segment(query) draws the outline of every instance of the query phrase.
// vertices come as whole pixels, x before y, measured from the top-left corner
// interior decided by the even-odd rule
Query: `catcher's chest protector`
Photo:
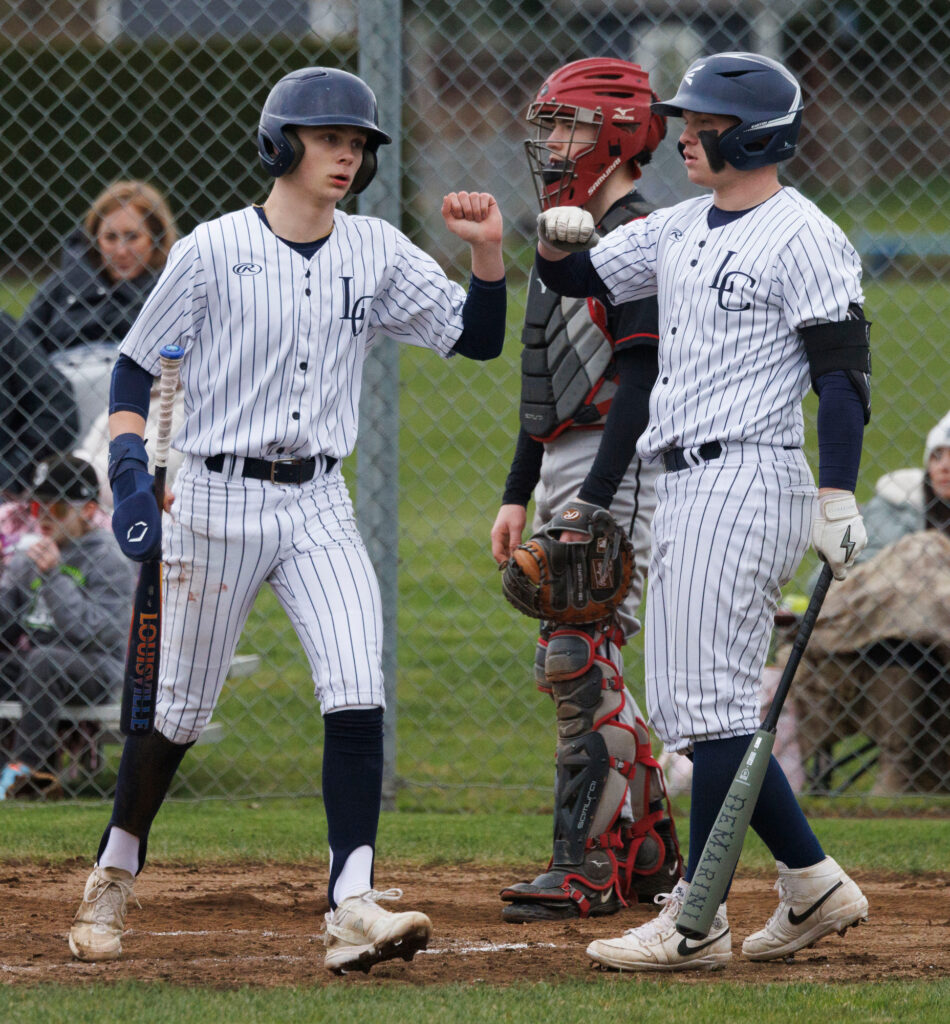
[[[614,342],[606,331],[606,316],[595,322],[589,302],[598,307],[594,300],[565,298],[545,289],[533,268],[530,275],[524,328],[522,334],[522,388],[520,414],[521,426],[538,441],[550,441],[569,427],[602,424],[616,389],[616,383],[610,372]],[[632,195],[627,201],[611,210],[598,227],[603,234],[652,211],[652,207]]]

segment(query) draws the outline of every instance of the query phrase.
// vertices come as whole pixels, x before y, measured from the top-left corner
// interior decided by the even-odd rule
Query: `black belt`
[[[268,481],[280,484],[302,484],[311,481],[316,473],[318,458],[270,460],[244,457],[241,477]],[[212,472],[223,472],[226,457],[223,453],[204,459],[206,467]],[[329,473],[339,460],[334,456],[322,456],[325,466],[324,472]]]
[[[663,452],[663,460],[666,471],[671,472],[685,470],[695,465],[688,461],[682,448],[674,448]],[[695,450],[700,460],[705,461],[711,461],[720,457],[723,450],[719,441],[705,442]]]

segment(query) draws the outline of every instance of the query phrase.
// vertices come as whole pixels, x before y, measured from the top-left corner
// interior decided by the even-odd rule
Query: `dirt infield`
[[[480,981],[492,984],[598,978],[584,951],[592,938],[612,936],[649,919],[655,909],[639,905],[608,918],[539,925],[512,925],[501,922],[498,892],[506,883],[533,875],[532,868],[435,867],[423,869],[386,862],[376,884],[403,887],[405,907],[428,912],[435,926],[430,948],[408,965],[401,960],[377,966],[369,975],[332,976],[322,967],[325,869],[310,870],[306,865],[224,865],[208,869],[150,866],[136,885],[142,909],[131,906],[123,960],[95,966],[73,961],[66,945],[67,929],[80,897],[89,865],[77,863],[64,866],[0,865],[0,984],[86,983],[90,981],[155,980],[221,989],[326,984],[427,984]],[[741,938],[762,925],[776,905],[771,878],[742,878],[735,885],[729,906],[735,957],[724,974],[688,973],[674,976],[678,982],[705,983],[724,977],[741,982],[853,982],[950,977],[950,878],[941,875],[906,878],[854,873],[870,902],[870,922],[840,937],[832,935],[787,963],[753,964],[740,955]]]

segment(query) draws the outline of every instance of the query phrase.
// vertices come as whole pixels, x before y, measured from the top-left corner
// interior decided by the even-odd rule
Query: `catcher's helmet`
[[[683,111],[739,117],[739,123],[723,132],[718,137],[719,156],[737,169],[750,170],[789,159],[794,155],[802,117],[803,106],[800,85],[790,71],[773,59],[753,53],[728,52],[697,59],[687,70],[674,98],[651,105],[654,111],[667,116],[682,116]]]
[[[527,156],[542,210],[562,205],[582,205],[589,201],[616,168],[633,160],[635,177],[639,177],[639,166],[646,163],[666,133],[666,118],[651,110],[651,101],[658,98],[651,90],[647,73],[638,65],[615,58],[596,57],[572,62],[552,73],[542,85],[527,111],[526,120],[537,127],[537,138],[525,142]],[[565,160],[548,147],[546,140],[556,120],[565,122],[569,127],[571,141],[578,125],[594,125],[597,129],[596,140],[572,160]]]
[[[374,93],[360,78],[337,68],[309,67],[286,74],[272,89],[263,107],[257,138],[261,164],[270,175],[278,177],[295,169],[303,154],[303,147],[293,126],[351,126],[365,129],[368,134],[362,162],[354,178],[349,192],[356,193],[363,191],[375,175],[377,163],[376,151],[380,145],[392,143],[391,137],[379,129],[377,105]]]

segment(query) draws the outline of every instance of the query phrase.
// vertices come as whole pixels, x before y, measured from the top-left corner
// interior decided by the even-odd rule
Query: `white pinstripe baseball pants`
[[[731,442],[718,459],[685,470],[665,473],[657,482],[658,504],[653,523],[653,547],[646,607],[646,690],[651,727],[670,750],[688,750],[695,739],[708,740],[752,733],[759,727],[759,689],[780,590],[796,571],[809,542],[816,492],[810,469],[801,451]]]
[[[173,515],[164,518],[165,593],[156,728],[171,741],[181,744],[196,739],[211,717],[248,614],[262,585],[268,582],[288,615],[306,653],[323,713],[348,706],[384,705],[381,601],[375,573],[355,523],[351,501],[339,467],[303,485],[283,485],[208,472],[200,458],[188,456],[176,478]]]

